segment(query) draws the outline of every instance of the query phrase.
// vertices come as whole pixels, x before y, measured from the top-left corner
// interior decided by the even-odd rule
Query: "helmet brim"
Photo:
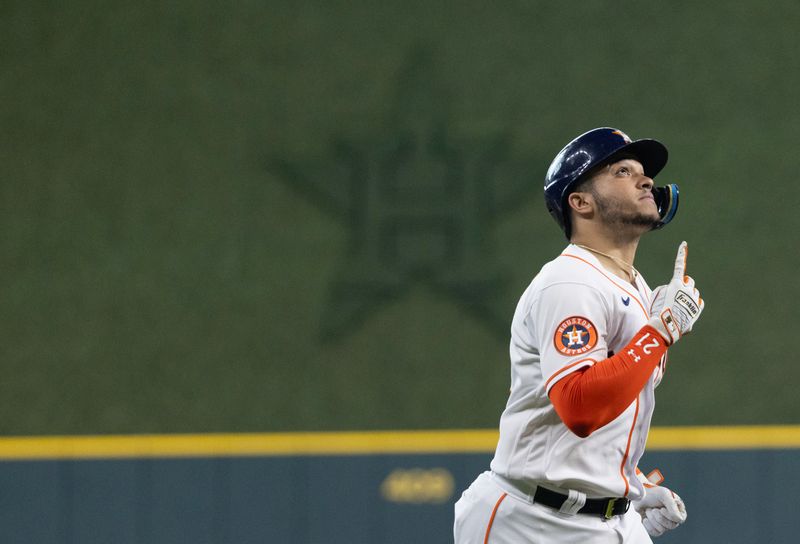
[[[601,162],[607,164],[613,162],[616,157],[629,155],[635,157],[642,165],[645,175],[650,178],[654,178],[663,169],[667,162],[668,158],[668,152],[666,147],[656,140],[650,139],[641,139],[630,143],[618,149]]]

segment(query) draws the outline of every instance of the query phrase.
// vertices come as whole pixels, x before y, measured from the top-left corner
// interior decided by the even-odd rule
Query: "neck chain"
[[[576,246],[584,249],[593,253],[601,255],[606,257],[610,259],[622,267],[625,272],[630,276],[631,281],[635,281],[635,280],[639,274],[638,272],[632,264],[612,255],[608,254],[587,246],[580,244],[575,244]]]

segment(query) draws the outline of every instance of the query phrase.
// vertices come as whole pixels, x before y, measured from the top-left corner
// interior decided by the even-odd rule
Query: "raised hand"
[[[686,274],[686,267],[688,251],[688,245],[685,241],[680,244],[676,258],[673,276],[668,284],[657,287],[653,293],[653,301],[651,305],[649,324],[657,330],[668,344],[673,344],[684,335],[690,332],[694,324],[699,317],[704,307],[704,302],[695,286],[694,280]]]

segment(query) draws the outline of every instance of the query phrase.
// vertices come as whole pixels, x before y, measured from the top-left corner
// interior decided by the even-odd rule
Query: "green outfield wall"
[[[616,125],[635,137],[657,137],[669,147],[671,159],[658,181],[680,183],[682,203],[674,223],[642,240],[636,264],[653,286],[668,280],[677,243],[689,240],[689,267],[708,305],[693,334],[671,351],[667,376],[658,391],[657,425],[793,424],[799,422],[796,302],[800,297],[796,176],[799,111],[794,105],[800,78],[796,58],[800,3],[785,0],[731,3],[519,0],[497,3],[462,1],[68,2],[4,1],[0,7],[0,432],[5,436],[493,428],[509,388],[508,331],[516,300],[541,265],[563,249],[564,239],[544,209],[540,186],[549,161],[566,141],[592,126]]]

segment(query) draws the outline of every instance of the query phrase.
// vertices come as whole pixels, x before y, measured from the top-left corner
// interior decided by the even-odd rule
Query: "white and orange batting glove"
[[[680,244],[676,258],[673,277],[668,284],[656,288],[653,292],[653,301],[651,305],[649,324],[657,330],[668,344],[673,344],[684,335],[690,332],[694,324],[699,317],[704,307],[704,302],[695,286],[694,280],[685,274],[688,249],[688,245],[685,241]]]
[[[646,476],[637,469],[637,475],[645,488],[645,494],[643,498],[633,502],[634,509],[640,514],[644,528],[650,536],[657,537],[685,522],[687,518],[686,508],[681,498],[672,491],[665,487],[658,485],[665,479],[657,469]]]

